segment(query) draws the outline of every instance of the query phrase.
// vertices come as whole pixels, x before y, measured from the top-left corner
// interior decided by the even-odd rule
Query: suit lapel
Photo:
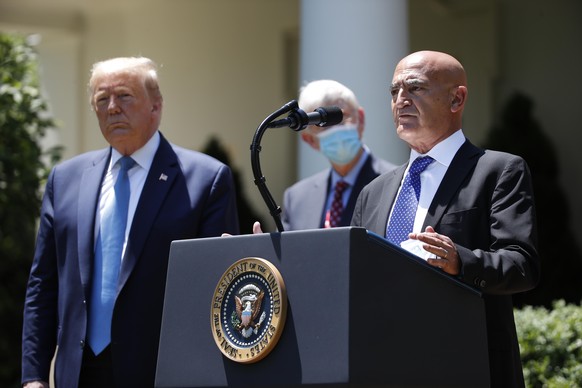
[[[148,235],[168,193],[173,185],[173,183],[179,171],[179,166],[177,157],[168,141],[162,136],[160,138],[160,144],[153,161],[146,179],[134,216],[129,234],[126,250],[120,272],[120,277],[118,285],[118,293],[123,288],[143,251]]]
[[[352,214],[353,214],[357,198],[363,187],[374,179],[379,175],[373,168],[373,157],[371,154],[367,159],[362,168],[353,187],[345,209],[344,209],[340,223],[341,226],[349,226],[351,222]]]
[[[306,199],[305,204],[305,212],[301,217],[305,220],[301,222],[307,227],[301,229],[311,228],[311,225],[317,225],[316,228],[322,227],[325,219],[325,207],[328,196],[328,188],[330,184],[331,172],[321,173],[321,179],[314,180],[314,184],[310,187],[310,191],[305,196]]]
[[[94,250],[95,217],[99,195],[101,190],[100,187],[109,160],[110,148],[108,148],[95,159],[90,167],[83,171],[80,182],[78,207],[77,212],[77,240],[79,264],[81,281],[86,295],[89,295],[88,290],[91,279]]]
[[[388,219],[401,182],[402,181],[407,164],[405,164],[383,175],[382,174],[383,183],[381,192],[379,194],[380,197],[376,199],[378,205],[369,204],[377,213],[375,216],[373,215],[372,231],[382,236],[385,236]]]
[[[482,151],[467,140],[466,140],[453,159],[437,191],[426,216],[422,230],[424,230],[428,225],[435,226],[439,223],[442,217],[460,186],[467,176],[474,168],[478,160],[478,156]]]

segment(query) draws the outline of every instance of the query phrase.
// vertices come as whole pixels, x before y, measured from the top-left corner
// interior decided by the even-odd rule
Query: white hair
[[[310,112],[319,107],[337,105],[344,109],[350,109],[354,111],[360,107],[356,97],[352,90],[339,82],[332,80],[317,80],[308,83],[300,89],[298,103],[300,108],[308,112]]]

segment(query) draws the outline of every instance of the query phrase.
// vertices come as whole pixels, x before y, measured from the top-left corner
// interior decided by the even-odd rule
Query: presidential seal
[[[286,289],[282,278],[276,267],[267,260],[260,258],[244,258],[231,265],[222,276],[217,285],[213,297],[211,311],[211,328],[216,345],[227,358],[240,363],[252,363],[261,360],[274,348],[281,335],[285,323],[287,303]]]

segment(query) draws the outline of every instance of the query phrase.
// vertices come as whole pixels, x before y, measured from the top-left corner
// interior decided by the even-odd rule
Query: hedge
[[[526,306],[521,309],[516,309],[514,313],[526,386],[531,388],[544,387],[582,387],[582,309],[581,305],[567,304],[562,300],[554,302],[551,310],[541,307]]]

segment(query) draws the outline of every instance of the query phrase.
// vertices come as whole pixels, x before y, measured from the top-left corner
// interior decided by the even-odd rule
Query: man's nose
[[[108,105],[107,108],[109,113],[111,114],[119,112],[119,106],[118,104],[115,96],[111,96],[109,99]]]
[[[395,97],[395,105],[399,107],[406,105],[410,105],[410,97],[409,95],[404,88],[400,88],[397,92],[396,96]]]

